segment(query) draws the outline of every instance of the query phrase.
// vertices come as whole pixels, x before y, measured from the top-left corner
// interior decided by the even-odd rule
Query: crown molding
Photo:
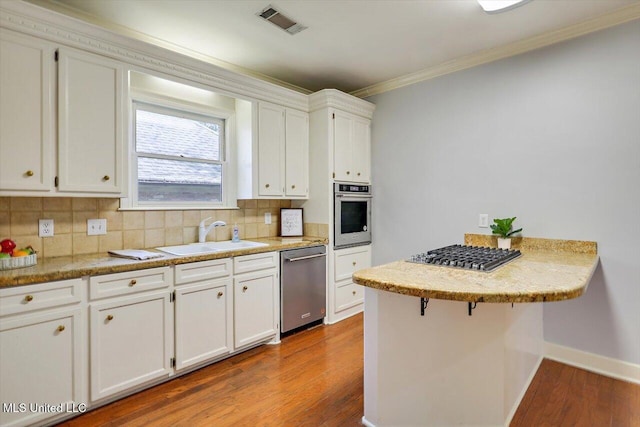
[[[27,34],[65,46],[80,49],[118,60],[128,64],[197,82],[227,95],[253,100],[262,100],[301,110],[308,111],[308,95],[253,77],[241,74],[201,60],[116,33],[110,30],[32,4],[16,1],[0,2],[0,27]]]
[[[366,118],[371,119],[376,105],[369,102],[345,93],[335,89],[325,89],[309,95],[309,111],[312,112],[324,108],[331,107],[355,114]]]
[[[65,15],[110,31],[117,34],[133,39],[148,43],[168,50],[174,52],[182,54],[236,73],[242,74],[302,93],[309,95],[312,91],[298,86],[244,67],[216,58],[143,33],[78,10],[68,5],[57,2],[57,0],[21,0],[29,3]]]
[[[610,13],[573,25],[499,47],[490,49],[464,56],[409,74],[395,78],[354,91],[349,93],[355,97],[364,98],[393,90],[437,77],[527,52],[584,35],[631,21],[640,18],[640,2],[623,8]]]

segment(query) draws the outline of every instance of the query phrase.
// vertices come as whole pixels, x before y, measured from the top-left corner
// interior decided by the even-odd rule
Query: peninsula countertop
[[[402,261],[398,261],[355,272],[352,280],[360,285],[401,294],[420,297],[470,302],[516,302],[520,303],[529,302],[559,301],[578,297],[585,292],[599,261],[595,242],[562,241],[543,239],[526,238],[516,241],[515,249],[520,249],[522,253],[520,257],[491,272],[460,269],[442,266],[418,264]],[[482,246],[492,246],[491,236],[465,235],[465,244],[472,244]]]
[[[38,259],[38,264],[24,268],[0,271],[0,288],[76,278],[87,276],[106,274],[173,265],[260,253],[284,250],[308,246],[327,244],[327,240],[323,238],[307,237],[300,239],[273,238],[266,238],[250,239],[253,241],[267,243],[267,246],[219,252],[204,255],[184,256],[177,256],[161,252],[162,257],[145,260],[134,260],[110,256],[106,253],[98,254],[58,257]]]

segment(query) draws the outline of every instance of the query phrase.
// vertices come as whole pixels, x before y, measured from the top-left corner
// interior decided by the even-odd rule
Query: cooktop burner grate
[[[460,245],[452,245],[422,253],[413,255],[406,261],[414,263],[446,266],[472,270],[485,271],[491,271],[520,256],[521,252],[518,250],[511,250],[483,247]]]

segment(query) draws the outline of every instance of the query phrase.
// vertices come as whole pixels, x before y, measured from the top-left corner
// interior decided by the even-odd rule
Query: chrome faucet
[[[198,230],[199,231],[198,236],[198,243],[204,243],[206,239],[207,234],[215,227],[220,226],[226,226],[226,223],[223,221],[216,221],[212,223],[205,227],[206,220],[212,219],[209,217],[200,222]]]

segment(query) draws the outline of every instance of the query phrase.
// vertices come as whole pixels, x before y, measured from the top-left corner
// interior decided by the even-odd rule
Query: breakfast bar
[[[596,242],[568,241],[527,238],[520,238],[514,242],[514,247],[522,252],[521,256],[491,272],[468,270],[437,265],[427,265],[398,261],[359,271],[353,275],[354,282],[365,286],[365,412],[362,423],[369,426],[410,425],[432,426],[447,425],[508,425],[543,357],[542,302],[559,301],[578,297],[584,293],[598,264]],[[491,236],[465,235],[465,245],[495,246]]]

